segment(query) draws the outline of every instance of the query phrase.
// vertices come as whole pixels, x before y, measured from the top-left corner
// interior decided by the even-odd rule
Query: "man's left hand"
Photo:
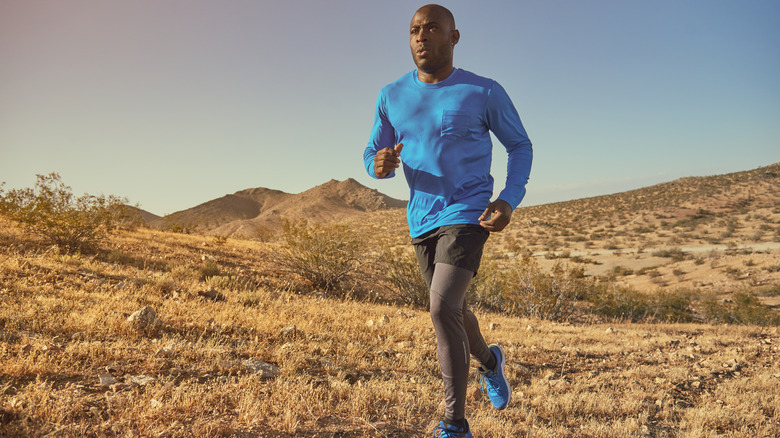
[[[512,208],[505,200],[497,199],[489,204],[486,209],[479,218],[480,225],[491,232],[500,232],[510,223],[512,212]]]

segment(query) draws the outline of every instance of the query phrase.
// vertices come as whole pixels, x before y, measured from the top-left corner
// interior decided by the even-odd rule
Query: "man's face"
[[[410,25],[410,45],[414,62],[421,71],[432,74],[439,70],[452,66],[453,50],[459,36],[458,31],[454,29],[446,14],[435,8],[421,8],[414,16]]]

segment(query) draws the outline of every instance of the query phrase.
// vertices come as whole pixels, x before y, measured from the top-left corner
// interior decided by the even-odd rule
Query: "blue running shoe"
[[[495,370],[486,370],[483,366],[478,367],[479,390],[486,391],[494,407],[499,410],[505,409],[511,399],[511,388],[508,381],[505,376],[505,354],[501,346],[494,343],[488,347],[494,355],[497,362]]]
[[[473,437],[468,426],[468,422],[466,420],[466,426],[465,430],[453,424],[446,423],[443,421],[441,421],[439,426],[436,427],[433,432],[433,437],[436,438],[473,438]]]

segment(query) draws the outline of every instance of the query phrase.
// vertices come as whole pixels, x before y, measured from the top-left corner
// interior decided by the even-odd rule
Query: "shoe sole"
[[[489,346],[489,348],[496,347],[500,352],[500,357],[498,361],[497,367],[497,371],[500,371],[500,375],[506,385],[508,390],[508,394],[506,404],[500,407],[493,405],[498,410],[503,410],[508,406],[511,401],[512,391],[511,386],[506,378],[505,371],[505,361],[506,357],[503,348],[497,344],[493,344]]]

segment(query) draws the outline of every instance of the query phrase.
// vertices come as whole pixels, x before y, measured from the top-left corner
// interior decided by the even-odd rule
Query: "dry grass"
[[[114,236],[100,254],[64,256],[22,235],[13,225],[0,221],[0,436],[195,436],[294,437],[427,436],[442,415],[442,391],[430,318],[423,310],[297,294],[296,283],[264,263],[261,255],[273,247],[263,243],[139,230]],[[778,328],[667,324],[564,324],[479,313],[488,342],[502,342],[508,353],[508,377],[514,389],[512,405],[498,413],[471,388],[467,411],[476,437],[548,436],[682,436],[777,436],[780,432],[780,373]],[[160,329],[138,332],[125,322],[128,315],[144,306],[152,306],[162,321]],[[281,376],[263,380],[241,364],[251,358],[279,366]],[[216,301],[197,294],[214,286],[224,298]],[[218,267],[218,276],[206,276],[207,261]],[[111,375],[117,383],[101,384],[100,375]],[[388,241],[403,243],[395,233]]]

